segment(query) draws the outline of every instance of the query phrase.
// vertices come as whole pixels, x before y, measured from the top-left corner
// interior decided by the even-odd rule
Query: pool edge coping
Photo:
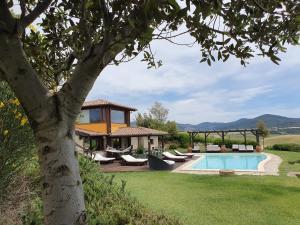
[[[183,173],[207,175],[219,175],[219,169],[204,169],[200,170],[190,169],[190,166],[202,158],[203,158],[206,153],[200,153],[197,158],[193,159],[190,160],[172,171],[172,172],[177,173]],[[278,175],[280,174],[276,174],[267,172],[265,166],[272,160],[273,156],[278,156],[270,153],[268,153],[263,152],[259,154],[263,154],[267,157],[258,164],[258,170],[234,170],[236,175]],[[279,167],[281,162],[277,165],[275,166],[278,168],[274,168],[278,170]],[[221,154],[226,154],[224,153],[218,153]],[[249,153],[247,154],[251,154],[253,153]],[[236,153],[231,153],[234,154]]]

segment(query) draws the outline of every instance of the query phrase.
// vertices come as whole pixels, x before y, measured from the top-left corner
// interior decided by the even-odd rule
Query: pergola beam
[[[207,145],[207,138],[209,135],[214,133],[219,135],[222,139],[222,144],[226,143],[225,142],[225,135],[227,135],[229,133],[239,133],[244,137],[245,145],[247,144],[247,132],[249,132],[256,137],[256,144],[259,145],[259,130],[257,129],[251,128],[253,129],[236,129],[220,130],[194,131],[188,131],[190,143],[190,146],[194,147],[194,137],[199,134],[204,134],[205,142],[205,149]]]

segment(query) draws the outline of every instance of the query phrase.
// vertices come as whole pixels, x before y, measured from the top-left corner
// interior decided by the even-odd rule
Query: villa
[[[76,140],[77,144],[82,146],[86,143],[95,148],[94,150],[104,150],[108,146],[120,149],[121,148],[126,148],[132,144],[133,149],[137,149],[141,147],[148,150],[157,148],[164,145],[164,141],[163,136],[168,133],[143,127],[132,127],[130,122],[131,120],[131,113],[138,110],[137,109],[119,104],[104,100],[99,99],[92,101],[88,101],[83,104],[81,111],[77,119],[75,127]]]

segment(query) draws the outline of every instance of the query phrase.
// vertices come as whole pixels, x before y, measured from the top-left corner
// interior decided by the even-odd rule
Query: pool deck
[[[266,155],[267,157],[266,159],[262,161],[259,165],[259,169],[257,170],[253,170],[249,171],[243,170],[245,171],[239,170],[240,171],[235,170],[235,174],[238,175],[269,175],[278,176],[279,174],[279,165],[281,164],[282,160],[279,156],[269,153],[261,153]],[[197,153],[193,159],[180,166],[172,171],[172,172],[179,173],[184,173],[204,175],[214,175],[219,174],[219,170],[194,170],[190,169],[190,166],[197,160],[202,156],[205,154],[201,153]],[[222,154],[227,154],[225,153],[219,153]]]

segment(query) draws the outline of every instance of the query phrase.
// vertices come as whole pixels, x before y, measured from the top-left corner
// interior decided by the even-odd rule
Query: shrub
[[[114,180],[114,176],[105,175],[99,172],[99,169],[96,164],[87,159],[81,157],[79,163],[80,161],[81,176],[83,182],[88,220],[88,225],[119,225],[123,224],[138,225],[177,225],[181,223],[176,219],[165,215],[161,213],[155,213],[142,205],[125,190],[126,181],[122,181],[121,185],[117,185]],[[26,225],[32,224],[37,225],[43,224],[42,217],[42,203],[39,197],[32,201],[31,207],[24,214],[23,220]]]
[[[136,151],[137,154],[144,154],[145,150],[144,146],[140,145],[140,147],[139,145]]]
[[[169,149],[174,150],[172,149],[177,149],[178,146],[175,144],[170,144],[169,147]]]
[[[1,165],[0,174],[0,202],[3,201],[6,195],[7,189],[16,176],[21,172],[24,167],[26,163],[27,159],[31,157],[33,152],[34,146],[33,135],[24,112],[19,102],[15,97],[8,86],[4,83],[0,81],[0,167]]]
[[[273,145],[272,149],[274,150],[287,151],[300,152],[300,145],[298,144],[277,144]]]

